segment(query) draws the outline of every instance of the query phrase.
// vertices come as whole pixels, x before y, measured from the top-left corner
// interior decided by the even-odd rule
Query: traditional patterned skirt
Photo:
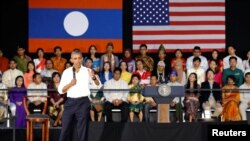
[[[53,106],[49,106],[49,114],[52,119],[56,119],[60,111],[64,110],[64,105],[62,104],[58,107],[60,108],[54,108]]]
[[[97,102],[95,103],[91,102],[91,110],[98,112],[96,113],[103,112],[104,108],[103,109],[104,105],[104,102]]]
[[[137,113],[143,110],[143,103],[133,104],[131,104],[130,102],[129,107],[130,112],[136,112]]]
[[[200,105],[199,102],[199,101],[188,99],[190,100],[185,99],[184,102],[184,103],[186,110],[186,114],[191,115],[189,114],[196,116]]]

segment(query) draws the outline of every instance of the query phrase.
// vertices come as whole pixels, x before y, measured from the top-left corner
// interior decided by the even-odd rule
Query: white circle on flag
[[[87,30],[89,26],[89,22],[87,17],[84,13],[77,11],[73,11],[69,13],[68,13],[64,19],[64,28],[69,35],[77,37],[78,36],[80,36],[84,34]]]

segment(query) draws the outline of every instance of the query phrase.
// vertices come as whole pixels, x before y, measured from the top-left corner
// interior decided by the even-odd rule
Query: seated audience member
[[[238,69],[236,66],[237,62],[237,58],[233,56],[234,57],[230,57],[229,59],[230,67],[226,69],[224,69],[223,74],[223,84],[227,84],[227,78],[229,75],[233,75],[235,80],[235,85],[238,87],[243,84],[243,81],[244,75],[242,71],[243,70]]]
[[[127,122],[128,114],[129,111],[128,106],[127,99],[128,95],[128,91],[119,91],[119,89],[129,89],[128,84],[124,81],[120,79],[121,74],[121,70],[120,68],[116,68],[114,71],[114,75],[112,79],[107,81],[104,85],[104,91],[104,95],[106,100],[105,105],[105,109],[107,118],[107,122],[113,122],[112,115],[112,110],[113,108],[117,108],[121,109],[121,122]],[[116,91],[114,90],[106,90],[107,89],[117,89]]]
[[[186,61],[187,65],[186,63],[187,70],[194,68],[194,64],[192,63],[194,63],[193,59],[198,57],[199,59],[200,57],[200,67],[205,71],[206,71],[208,67],[208,63],[206,57],[202,56],[201,53],[201,48],[199,46],[195,46],[193,49],[193,56],[192,56],[188,58],[187,59],[187,63]],[[189,76],[188,74],[187,76]]]
[[[16,128],[25,128],[26,126],[26,114],[25,107],[23,101],[23,97],[26,96],[27,96],[27,91],[24,85],[24,80],[23,76],[17,76],[15,82],[15,87],[11,88],[9,92],[9,99],[11,104],[15,105],[16,108],[15,115],[16,116],[15,123]]]
[[[97,51],[97,49],[95,45],[90,45],[88,51],[88,56],[84,58],[83,63],[85,67],[86,60],[87,58],[91,58],[92,59],[92,63],[91,68],[96,72],[94,73],[99,74],[100,70],[100,57],[99,59],[96,55]]]
[[[61,125],[61,121],[62,115],[64,108],[64,101],[65,95],[60,95],[57,90],[59,85],[61,76],[58,72],[54,72],[52,75],[52,83],[49,83],[48,88],[49,89],[50,89],[48,94],[50,97],[49,111],[49,115],[55,120],[53,124],[54,127]]]
[[[36,71],[35,70],[35,65],[33,61],[29,61],[27,64],[27,70],[24,74],[24,84],[25,88],[27,88],[29,84],[33,81],[33,76]]]
[[[65,65],[67,61],[66,59],[62,57],[62,48],[60,46],[56,46],[55,48],[54,46],[54,54],[55,56],[51,58],[51,59],[53,63],[55,71],[56,70],[61,74],[64,70],[65,69]]]
[[[103,85],[106,81],[107,81],[111,79],[112,79],[113,75],[112,71],[111,70],[110,62],[106,62],[102,65],[104,65],[103,68],[100,73],[100,80]]]
[[[141,44],[139,48],[140,54],[140,55],[135,58],[136,62],[137,60],[141,60],[141,61],[143,65],[143,68],[147,71],[152,72],[154,68],[154,59],[153,61],[152,57],[148,56],[147,53],[147,45],[145,44]]]
[[[23,73],[27,71],[27,64],[29,61],[33,61],[32,60],[29,56],[25,54],[25,48],[22,46],[18,46],[17,49],[17,55],[13,58],[17,64],[17,69],[18,69],[23,72]]]
[[[93,76],[96,76],[89,81],[91,81],[90,84],[91,93],[90,98],[91,104],[90,115],[91,121],[96,121],[95,118],[96,113],[98,116],[97,121],[100,122],[101,120],[104,109],[103,106],[104,108],[105,97],[104,99],[103,91],[99,90],[103,85],[102,85],[98,75],[94,73],[96,72],[93,70],[92,72]],[[93,81],[98,80],[98,85]]]
[[[137,113],[139,114],[139,121],[142,122],[143,118],[143,104],[144,98],[141,92],[142,87],[141,87],[139,83],[140,81],[140,76],[136,74],[133,74],[131,78],[131,82],[129,84],[130,91],[128,95],[129,108],[130,112],[129,111],[130,121],[133,122],[134,120],[134,114]]]
[[[211,54],[211,58],[208,60],[208,64],[210,64],[211,60],[214,60],[215,61],[217,65],[218,71],[221,71],[222,73],[223,69],[223,60],[221,59],[220,58],[219,52],[220,53],[217,49],[214,49]]]
[[[147,70],[146,71],[143,67],[143,63],[142,60],[137,60],[136,63],[136,68],[137,68],[135,72],[132,73],[134,74],[138,74],[140,77],[141,78],[140,85],[145,86],[149,84],[150,80],[151,72]]]
[[[9,65],[9,69],[4,72],[2,78],[2,83],[6,85],[9,89],[10,88],[15,86],[15,81],[16,77],[20,75],[23,76],[23,72],[17,69],[16,68],[17,64],[15,60],[11,59],[13,60],[10,60]]]
[[[112,73],[117,66],[118,68],[119,62],[119,60],[117,56],[113,54],[114,46],[115,45],[111,42],[109,42],[106,47],[106,53],[101,56],[100,61],[100,72],[103,71],[104,67],[104,63],[106,62],[110,62],[110,67]]]
[[[225,86],[223,87],[222,100],[223,107],[222,116],[222,120],[225,121],[237,121],[241,120],[241,117],[239,108],[240,98],[240,94],[238,88],[235,84],[235,77],[233,75],[229,75],[228,77],[227,75],[227,82]]]
[[[46,66],[44,70],[42,70],[41,74],[43,82],[47,84],[53,83],[52,82],[52,75],[54,72],[58,72],[54,69],[53,68],[53,62],[49,59],[47,60],[46,61]]]
[[[222,110],[222,104],[221,106],[222,98],[222,94],[220,90],[220,85],[215,80],[215,74],[213,70],[209,69],[206,72],[207,80],[201,84],[201,89],[200,102],[202,105],[203,110],[211,110],[211,108],[214,108],[215,110],[213,114],[212,115],[213,117],[217,117],[221,114]],[[206,90],[209,89],[210,91]]]
[[[132,74],[128,71],[128,66],[126,62],[125,61],[121,61],[119,64],[119,68],[120,67],[122,71],[121,75],[121,79],[127,82],[128,84],[130,82]]]
[[[65,64],[64,69],[66,69],[70,67],[72,67],[72,63],[69,61],[68,60]]]
[[[201,83],[205,81],[205,70],[200,66],[201,60],[199,57],[195,57],[194,59],[193,57],[193,68],[187,69],[187,76],[188,76],[192,73],[196,73],[197,75],[197,81],[200,86],[201,84]]]
[[[168,81],[168,77],[166,72],[166,68],[164,67],[166,67],[164,61],[159,61],[157,65],[157,67],[155,71],[155,75],[157,76],[158,82],[160,84],[167,83]]]
[[[187,84],[186,83],[186,73],[183,69],[183,67],[181,63],[175,63],[175,65],[173,71],[174,69],[177,73],[177,81],[183,85]]]
[[[158,52],[158,58],[155,59],[154,57],[154,67],[152,73],[154,73],[158,70],[156,70],[158,66],[159,62],[163,62],[161,63],[166,67],[164,67],[166,71],[169,71],[171,68],[170,62],[171,63],[167,56],[166,50],[164,46],[163,45],[162,43],[159,47]]]
[[[175,55],[175,59],[174,57],[171,61],[171,69],[174,70],[176,66],[180,66],[180,70],[181,69],[184,71],[186,71],[186,61],[183,57],[183,55],[181,49],[176,49],[174,53]]]
[[[133,73],[136,69],[135,65],[135,61],[132,57],[132,54],[131,49],[127,48],[128,49],[124,49],[124,57],[119,61],[122,62],[126,62],[128,67],[128,72]]]
[[[144,116],[145,122],[150,122],[149,119],[149,110],[151,109],[155,109],[157,108],[157,104],[156,103],[152,97],[144,97],[145,101],[144,110]],[[156,75],[152,75],[150,78],[150,84],[147,86],[158,86],[157,77]]]
[[[250,91],[249,93],[250,87],[250,72],[247,72],[245,75],[245,83],[238,88],[242,89],[244,90],[240,90],[240,106],[239,106],[242,119],[243,120],[247,120],[247,116],[246,111],[247,108],[250,108]]]
[[[196,73],[191,73],[188,78],[187,84],[186,84],[185,88],[189,90],[186,90],[186,92],[184,102],[184,103],[186,114],[187,117],[189,122],[196,121],[197,121],[197,115],[199,107],[199,91],[200,87],[198,83],[197,82],[197,77]]]
[[[241,58],[237,56],[235,52],[236,52],[236,48],[234,46],[230,46],[227,48],[228,52],[229,55],[224,58],[223,57],[223,61],[224,69],[226,69],[230,68],[230,59],[231,57],[235,57],[237,61],[236,64],[236,68],[240,69],[240,70],[244,71],[242,59]]]
[[[247,59],[245,60],[243,60],[243,68],[245,72],[248,71],[250,71],[250,49],[247,54]]]
[[[93,60],[90,58],[86,58],[84,59],[85,61],[84,66],[87,68],[92,69]]]
[[[176,115],[175,119],[176,117],[176,122],[178,122],[182,120],[182,116],[179,114],[183,111],[180,110],[182,109],[181,106],[182,108],[181,104],[183,100],[183,96],[181,99],[181,101],[180,103],[179,97],[175,97],[171,103],[170,106],[175,108],[176,109],[176,113],[175,117]],[[170,81],[166,84],[169,86],[184,86],[178,82],[177,81],[177,72],[175,70],[171,70],[169,75]]]
[[[33,61],[35,65],[35,71],[39,73],[41,73],[45,68],[46,63],[46,59],[44,57],[44,50],[42,48],[38,48],[36,52],[36,53],[38,57],[38,58],[33,59]]]
[[[3,52],[1,48],[0,51],[0,72],[4,73],[2,72],[6,71],[9,67],[8,65],[9,63],[9,59],[6,57],[5,57]]]
[[[216,61],[216,60],[211,59],[209,62],[209,69],[211,69],[214,73],[214,81],[220,85],[221,87],[222,85],[222,71],[220,71],[220,69]]]
[[[33,82],[29,85],[27,89],[28,89],[28,94],[26,95],[31,96],[35,96],[33,97],[28,97],[29,103],[28,107],[31,114],[35,112],[37,111],[35,110],[39,110],[40,114],[42,112],[44,107],[44,102],[48,99],[45,97],[40,97],[43,96],[47,96],[47,88],[46,84],[42,82],[42,78],[40,74],[41,73],[35,73],[33,76]],[[35,89],[40,89],[38,90],[33,90]]]
[[[7,90],[3,90],[3,89],[7,89],[6,85],[2,83],[2,76],[0,73],[0,120],[1,120],[6,117],[8,110],[7,112],[8,97]]]

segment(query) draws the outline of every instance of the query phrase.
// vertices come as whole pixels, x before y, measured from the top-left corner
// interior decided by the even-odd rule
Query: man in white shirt
[[[41,111],[42,113],[44,106],[44,102],[48,99],[45,97],[38,97],[41,96],[47,96],[47,86],[46,84],[42,82],[42,78],[40,74],[41,73],[35,73],[33,76],[33,82],[29,84],[28,88],[27,86],[28,91],[27,95],[30,96],[38,96],[36,97],[30,97],[28,98],[29,102],[29,112],[33,114],[35,109],[39,109],[41,114]],[[33,90],[35,89],[40,89],[38,90]]]
[[[11,61],[10,59],[9,65],[9,69],[4,72],[2,78],[2,82],[9,88],[14,87],[15,85],[15,81],[16,77],[20,75],[23,76],[23,72],[17,69],[16,70],[17,65],[16,61],[12,59]]]
[[[90,88],[91,78],[97,86],[98,84],[99,86],[99,82],[91,72],[92,71],[82,65],[82,54],[80,50],[75,48],[71,54],[71,59],[70,59],[73,64],[73,67],[70,67],[63,72],[60,83],[58,87],[58,93],[63,94],[67,93],[67,99],[64,105],[64,111],[62,117],[62,128],[60,137],[60,141],[67,141],[72,137],[71,132],[72,129],[74,124],[74,121],[76,121],[77,135],[77,141],[86,141],[87,139],[86,137],[88,124],[89,120],[89,116],[90,102],[89,98],[90,94]]]
[[[193,64],[194,64],[193,68],[188,69],[187,72],[187,77],[192,73],[196,73],[197,75],[197,82],[200,86],[201,84],[201,83],[205,81],[205,70],[200,66],[201,60],[199,57],[195,57],[194,59],[193,57]]]
[[[224,58],[223,59],[223,63],[224,69],[226,69],[230,67],[229,58],[233,56],[237,58],[237,62],[236,67],[244,72],[243,63],[241,58],[237,56],[235,52],[236,52],[236,48],[234,46],[230,46],[227,48],[228,52],[229,55]]]
[[[47,83],[47,84],[52,82],[52,74],[55,72],[57,72],[57,70],[53,69],[53,64],[52,60],[48,59],[47,61],[46,59],[46,68],[45,69],[41,71],[41,75],[43,79],[43,82]]]
[[[245,83],[239,87],[239,89],[243,89],[244,90],[240,90],[240,96],[241,102],[239,106],[242,119],[243,120],[247,120],[246,109],[249,108],[250,108],[250,72],[247,72],[245,75]]]
[[[193,56],[192,56],[187,59],[186,68],[189,69],[193,68],[193,58],[198,57],[201,59],[200,67],[206,71],[208,68],[208,62],[206,58],[207,57],[202,56],[201,53],[201,48],[199,46],[195,46],[193,49]]]
[[[127,122],[128,114],[129,112],[127,100],[128,95],[128,91],[123,91],[125,90],[119,91],[119,89],[129,89],[127,82],[123,81],[125,80],[120,79],[121,75],[121,69],[119,68],[115,68],[114,73],[113,79],[107,81],[104,85],[104,95],[106,99],[105,108],[107,118],[107,122],[113,122],[112,117],[112,110],[113,108],[117,108],[121,109],[121,122]],[[116,91],[112,90],[113,91],[108,91],[108,89],[117,89]]]

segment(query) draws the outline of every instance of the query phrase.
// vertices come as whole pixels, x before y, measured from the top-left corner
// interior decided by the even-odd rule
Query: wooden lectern
[[[179,97],[179,100],[185,94],[185,90],[184,86],[168,86],[165,84],[161,84],[163,85],[155,86],[146,86],[142,91],[143,95],[146,97],[153,97],[153,98],[158,105],[157,110],[157,122],[160,123],[166,123],[170,122],[169,114],[170,104],[175,97]],[[181,100],[180,101],[181,103]]]

